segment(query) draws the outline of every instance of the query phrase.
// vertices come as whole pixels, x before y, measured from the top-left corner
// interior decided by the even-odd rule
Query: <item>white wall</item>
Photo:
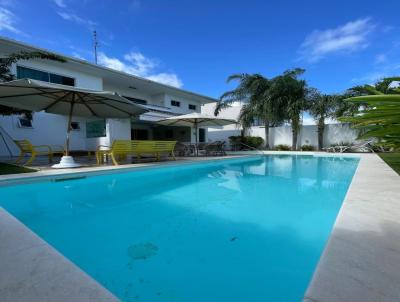
[[[333,144],[344,143],[350,143],[355,141],[358,134],[356,130],[349,127],[349,125],[343,124],[328,124],[325,129],[324,138],[324,146],[329,146]],[[290,126],[274,127],[270,129],[270,146],[273,147],[279,144],[283,144],[291,146],[292,142],[292,132]],[[236,136],[241,134],[241,128],[236,125],[229,125],[218,129],[208,128],[208,141],[223,140],[229,143],[229,136]],[[317,126],[313,125],[303,125],[298,138],[298,143],[299,147],[306,144],[317,147],[318,143],[317,134]],[[238,119],[242,105],[239,101],[236,103],[232,104],[232,106],[222,110],[218,116],[223,118]],[[248,129],[247,135],[262,137],[265,141],[265,127],[252,127]],[[214,114],[216,103],[211,103],[202,106],[202,113],[212,115]]]
[[[27,128],[22,128],[18,127],[18,116],[6,116],[0,118],[0,126],[10,135],[12,139],[17,140],[28,139],[35,145],[42,145],[47,144],[64,146],[65,144],[67,123],[67,117],[64,116],[40,112],[38,113],[34,113],[32,125],[33,125],[33,129]],[[71,150],[86,150],[86,119],[77,117],[75,117],[71,120],[75,122],[80,122],[80,130],[76,131],[71,131],[71,137],[70,142]],[[0,140],[0,155],[8,155],[8,152],[2,140]],[[12,149],[13,154],[18,154],[18,148],[12,143],[11,139],[6,139]]]
[[[164,106],[167,107],[171,108],[172,111],[176,113],[182,114],[186,114],[194,112],[201,112],[201,104],[189,98],[183,98],[171,95],[165,95],[165,101]],[[179,101],[180,103],[180,107],[172,106],[171,104],[171,100]],[[196,105],[196,110],[189,110],[188,107],[189,103],[190,104]]]
[[[327,147],[333,144],[348,143],[354,142],[357,138],[357,131],[346,124],[330,124],[326,126],[324,134],[324,146]],[[270,145],[272,148],[277,145],[282,144],[291,146],[292,142],[292,134],[290,126],[283,126],[270,129]],[[313,125],[302,126],[298,139],[298,146],[307,145],[312,145],[316,148],[318,144],[317,131],[317,126]],[[241,135],[240,129],[226,129],[225,127],[222,129],[209,129],[208,134],[208,141],[223,140],[229,143],[229,136]],[[265,141],[265,127],[252,127],[248,130],[247,135],[262,137]]]

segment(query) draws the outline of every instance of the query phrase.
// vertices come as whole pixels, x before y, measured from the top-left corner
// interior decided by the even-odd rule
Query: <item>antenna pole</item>
[[[97,66],[97,47],[98,49],[97,33],[95,29],[93,32],[93,39],[94,53],[94,57],[95,63]]]

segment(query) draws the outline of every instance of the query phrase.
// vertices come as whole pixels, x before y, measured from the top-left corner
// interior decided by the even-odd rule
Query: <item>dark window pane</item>
[[[19,118],[19,124],[21,128],[32,128],[32,121],[28,119],[24,118]]]
[[[53,83],[65,85],[72,86],[74,86],[74,79],[72,78],[63,76],[50,73],[50,82]]]
[[[17,78],[19,79],[26,78],[43,81],[49,82],[49,75],[48,73],[33,69],[20,66],[17,66]]]
[[[179,101],[171,100],[171,106],[181,107],[180,106],[180,102]]]
[[[190,104],[188,106],[189,110],[196,110],[196,105]]]
[[[25,67],[19,66],[17,66],[17,78],[19,79],[26,78],[43,81],[48,82],[65,85],[72,86],[76,85],[75,84],[75,80],[72,78],[54,74],[37,70]]]
[[[80,126],[79,122],[71,122],[71,129],[74,130],[80,130]]]

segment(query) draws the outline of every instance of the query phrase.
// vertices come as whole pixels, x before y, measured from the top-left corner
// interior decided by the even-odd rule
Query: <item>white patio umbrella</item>
[[[72,116],[110,118],[127,118],[139,115],[147,111],[143,106],[134,103],[121,96],[114,92],[89,90],[34,80],[28,79],[23,79],[2,83],[0,83],[0,104],[20,109],[32,111],[42,111],[64,115],[68,115],[68,121],[66,134],[65,154],[62,158],[59,164],[53,165],[54,168],[70,168],[79,166],[69,154],[69,150],[71,125]]]
[[[231,124],[236,124],[237,121],[230,119],[226,119],[204,114],[198,113],[190,113],[190,114],[175,116],[164,119],[157,122],[159,124],[169,126],[180,126],[195,127],[195,135],[196,145],[198,142],[198,127],[216,127],[223,126]]]

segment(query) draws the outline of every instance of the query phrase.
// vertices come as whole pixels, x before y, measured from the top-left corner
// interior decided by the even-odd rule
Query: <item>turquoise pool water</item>
[[[273,155],[242,159],[229,159],[211,162],[147,169],[131,172],[98,176],[60,182],[41,182],[0,188],[0,204],[25,224],[107,288],[123,301],[188,301],[192,302],[219,301],[239,302],[268,301],[301,301],[331,230],[359,160],[354,158]]]

